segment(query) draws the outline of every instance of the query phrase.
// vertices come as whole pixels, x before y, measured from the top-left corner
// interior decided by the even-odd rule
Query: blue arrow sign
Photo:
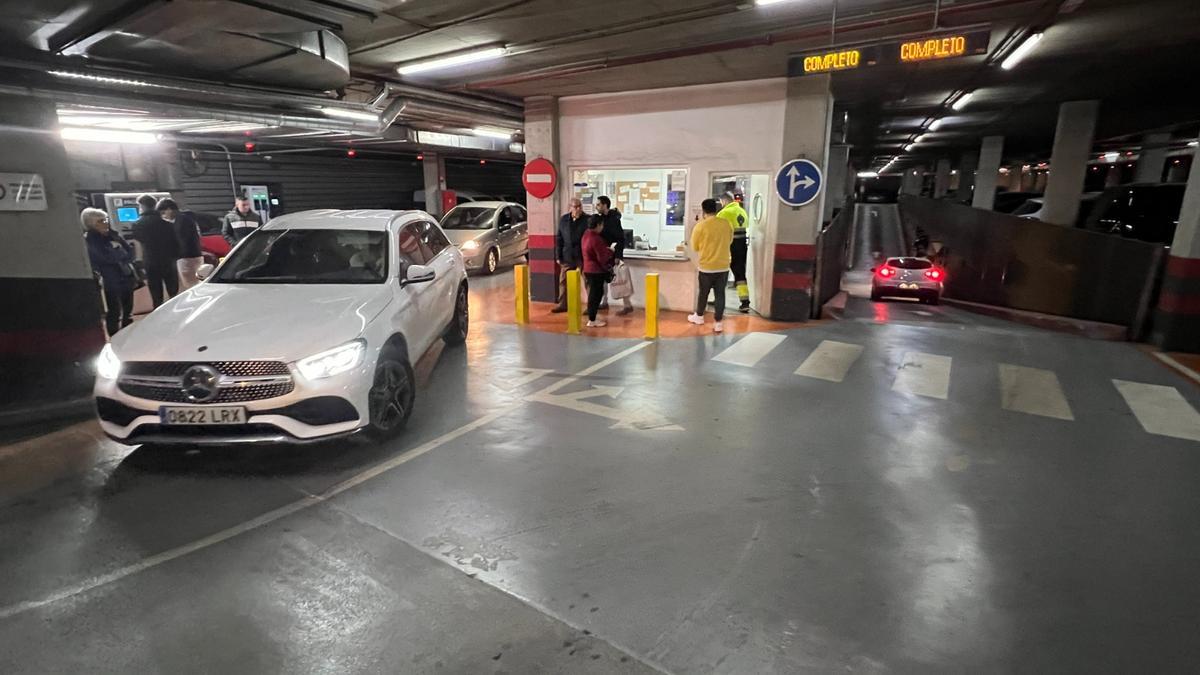
[[[804,159],[795,159],[784,164],[777,173],[775,183],[776,189],[781,201],[790,206],[797,207],[806,205],[813,201],[820,193],[823,180],[820,168],[814,162]]]

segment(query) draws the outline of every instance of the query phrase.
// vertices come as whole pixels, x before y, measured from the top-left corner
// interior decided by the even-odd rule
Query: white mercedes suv
[[[279,216],[239,243],[218,268],[201,267],[204,282],[170,300],[141,321],[117,333],[98,358],[94,393],[101,426],[112,439],[129,444],[235,444],[257,442],[310,442],[364,430],[383,438],[402,430],[416,399],[412,365],[440,337],[453,344],[465,341],[468,329],[467,277],[462,255],[428,214],[419,211],[321,210]]]

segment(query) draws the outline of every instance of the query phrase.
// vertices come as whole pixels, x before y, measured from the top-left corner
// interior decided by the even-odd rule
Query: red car
[[[199,226],[201,234],[201,246],[204,259],[204,263],[216,265],[221,259],[228,255],[232,247],[224,238],[221,232],[223,223],[221,219],[210,214],[191,212],[184,212],[192,214]]]

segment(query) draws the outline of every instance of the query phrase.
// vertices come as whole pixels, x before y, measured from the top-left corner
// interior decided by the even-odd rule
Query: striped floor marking
[[[748,367],[752,367],[787,338],[783,335],[768,333],[750,333],[714,357],[713,360]]]
[[[999,368],[1002,407],[1006,410],[1070,421],[1075,420],[1058,378],[1053,371],[1002,363]]]
[[[1200,415],[1174,387],[1132,382],[1114,379],[1113,383],[1145,430],[1153,434],[1188,440],[1200,441]]]
[[[814,350],[795,372],[797,375],[839,383],[843,381],[848,371],[861,355],[864,349],[861,345],[825,340]]]
[[[948,398],[949,382],[953,358],[919,352],[906,352],[892,387],[895,391],[944,400]]]

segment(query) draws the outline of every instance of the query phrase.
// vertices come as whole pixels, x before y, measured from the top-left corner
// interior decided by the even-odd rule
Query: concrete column
[[[1171,133],[1148,134],[1144,137],[1135,172],[1135,182],[1145,182],[1156,183],[1162,180],[1166,160],[1171,138]]]
[[[995,194],[1003,150],[1004,137],[1000,136],[983,137],[980,151],[975,183],[975,190],[972,202],[972,207],[989,210],[994,206]]]
[[[40,177],[45,208],[32,210],[14,210],[13,191],[8,189],[8,199],[0,202],[0,229],[6,240],[0,248],[0,374],[0,426],[6,423],[14,409],[66,403],[91,393],[90,365],[105,341],[100,314],[100,290],[92,275],[83,240],[69,160],[58,132],[58,124],[54,102],[0,94],[0,172]]]
[[[761,259],[766,263],[755,271],[755,286],[760,290],[759,311],[773,320],[800,321],[808,319],[811,314],[817,240],[830,184],[827,176],[824,189],[815,201],[803,207],[789,207],[777,201],[774,232],[767,228],[760,240],[752,240],[752,247],[762,246]],[[833,108],[833,100],[829,90],[830,77],[826,75],[792,78],[788,79],[781,157],[784,162],[797,158],[810,159],[825,171],[830,163],[829,133]]]
[[[901,194],[917,196],[921,194],[925,170],[925,166],[921,165],[909,169],[904,172],[901,184]]]
[[[439,153],[425,152],[423,156],[423,168],[425,191],[425,210],[435,217],[439,218],[444,215],[441,204],[442,191],[447,188],[446,181],[445,158]]]
[[[1061,104],[1050,163],[1051,172],[1046,186],[1042,216],[1042,221],[1065,225],[1073,225],[1078,214],[1094,133],[1099,107],[1099,101],[1076,101]]]
[[[1200,168],[1193,164],[1186,187],[1178,224],[1169,255],[1154,323],[1153,340],[1166,351],[1182,351],[1200,353]]]
[[[934,189],[933,198],[938,199],[943,198],[948,192],[951,180],[951,163],[949,159],[939,159],[936,165]]]
[[[823,212],[823,223],[832,220],[834,210],[843,207],[847,193],[846,187],[849,170],[849,155],[851,146],[844,144],[835,144],[830,146],[828,163],[824,171],[824,175],[827,194]]]
[[[963,203],[971,203],[973,197],[973,193],[975,182],[975,175],[978,167],[979,157],[978,153],[972,152],[962,153],[959,162],[958,185],[956,196],[956,201]]]
[[[554,256],[554,233],[558,219],[563,211],[560,198],[568,192],[571,178],[567,174],[559,159],[559,110],[557,97],[538,96],[525,98],[525,149],[527,161],[540,157],[552,161],[558,172],[558,187],[553,195],[547,199],[527,198],[529,221],[529,248],[532,298],[537,301],[552,302],[557,301],[558,271]]]

